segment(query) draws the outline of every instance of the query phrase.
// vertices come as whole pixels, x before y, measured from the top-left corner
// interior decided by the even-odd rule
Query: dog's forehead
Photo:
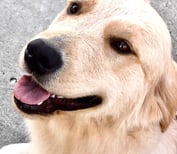
[[[134,36],[137,30],[138,32],[145,31],[151,31],[147,34],[157,36],[157,32],[164,29],[166,34],[166,27],[163,20],[161,18],[157,13],[150,5],[147,0],[68,0],[67,3],[68,3],[64,11],[59,14],[54,21],[49,27],[50,30],[59,32],[65,35],[69,33],[69,35],[73,34],[74,35],[87,34],[96,36],[101,37],[99,36],[104,36],[105,29],[113,29],[115,34],[115,27],[122,27],[121,32],[126,33],[129,26],[129,29],[135,28],[130,33]],[[71,7],[73,3],[77,3],[78,1],[81,5],[81,9],[79,13],[72,15],[67,12]],[[118,34],[120,28],[116,28]],[[159,31],[159,26],[161,27]],[[111,24],[112,26],[108,26]],[[56,35],[55,33],[52,35]]]
[[[119,3],[127,1],[138,1],[136,0],[68,0],[66,1],[70,3],[71,2],[81,2],[85,3],[83,2],[89,3],[87,2],[94,4],[96,4],[98,2],[103,2],[101,3],[106,2],[104,3],[113,2],[118,2]],[[144,1],[149,3],[151,1],[149,0],[137,0],[140,1]]]
[[[133,7],[139,3],[150,3],[150,0],[67,0],[67,3],[68,5],[72,3],[78,3],[78,2],[82,4],[82,6],[84,6],[90,9],[92,9],[96,7],[94,6],[99,6],[103,9],[109,8],[107,9],[113,10],[117,8],[117,7],[120,8],[120,6],[126,5],[130,7],[130,8]]]
[[[67,5],[68,3],[68,7],[73,3],[77,2],[81,3],[82,9],[82,13],[79,15],[94,15],[94,19],[96,20],[98,19],[96,18],[101,19],[109,17],[113,17],[119,15],[124,15],[129,14],[137,16],[138,13],[139,17],[142,13],[143,14],[145,15],[150,13],[149,8],[151,8],[149,4],[150,0],[68,0]]]
[[[116,7],[122,4],[127,4],[127,3],[131,4],[129,3],[136,5],[138,3],[144,2],[149,3],[150,3],[150,0],[67,0],[67,4],[73,3],[77,3],[78,2],[84,4],[82,5],[86,4],[88,8],[89,7],[94,8],[95,5],[100,4],[102,5],[100,6],[108,6],[112,5],[112,6],[110,9],[114,7],[113,6],[115,7]]]
[[[92,25],[100,23],[105,24],[111,21],[112,20],[122,18],[129,18],[129,20],[134,19],[132,18],[138,19],[149,24],[154,23],[154,22],[152,18],[153,17],[157,18],[155,20],[159,19],[159,18],[156,13],[152,8],[149,3],[149,0],[68,0],[67,4],[68,3],[67,7],[70,7],[72,3],[78,2],[81,3],[82,9],[81,13],[77,16],[70,16],[71,18],[76,19],[78,20],[76,21],[84,21],[82,22],[89,24],[87,25]],[[87,22],[84,20],[88,19]],[[66,15],[65,17],[69,15],[65,14]],[[62,18],[65,19],[67,18]]]

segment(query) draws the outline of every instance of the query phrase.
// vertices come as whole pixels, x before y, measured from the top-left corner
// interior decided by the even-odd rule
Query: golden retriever
[[[177,154],[177,124],[175,120],[175,114],[177,107],[177,80],[176,67],[171,55],[171,38],[166,25],[162,19],[151,6],[149,0],[69,0],[65,9],[57,16],[48,29],[40,33],[25,46],[20,56],[20,66],[29,74],[23,76],[17,83],[14,90],[14,98],[16,105],[27,119],[27,124],[31,137],[30,147],[28,150],[29,154]]]

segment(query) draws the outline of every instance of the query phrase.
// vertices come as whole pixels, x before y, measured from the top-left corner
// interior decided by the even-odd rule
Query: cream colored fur
[[[94,94],[102,96],[103,100],[102,104],[96,107],[72,112],[57,111],[53,114],[48,116],[36,116],[24,115],[28,118],[27,123],[31,136],[31,143],[30,154],[177,154],[177,124],[175,120],[175,114],[177,107],[177,77],[175,67],[176,64],[171,57],[171,38],[165,23],[152,7],[150,6],[149,1],[139,0],[81,0],[83,9],[79,15],[67,15],[66,8],[58,15],[48,29],[38,35],[32,39],[41,38],[48,39],[55,47],[61,50],[65,64],[63,69],[58,71],[53,75],[48,76],[47,81],[40,83],[44,88],[58,95],[62,95],[68,98],[75,98]],[[115,51],[110,47],[109,40],[112,36],[118,38],[122,38],[128,41],[134,54],[123,55]],[[23,60],[23,51],[20,60],[21,66],[25,68]],[[67,9],[70,2],[68,2]]]

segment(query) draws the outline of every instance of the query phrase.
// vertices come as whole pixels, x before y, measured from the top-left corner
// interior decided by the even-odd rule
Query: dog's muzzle
[[[24,62],[26,66],[28,71],[28,72],[33,75],[25,75],[20,78],[16,84],[14,90],[14,100],[16,104],[17,107],[22,111],[28,114],[47,114],[52,113],[57,110],[70,111],[72,111],[84,109],[96,106],[102,103],[102,99],[100,96],[94,95],[90,96],[82,96],[78,98],[65,98],[64,96],[60,96],[46,90],[38,83],[35,81],[34,76],[40,76],[41,79],[44,75],[48,75],[53,73],[61,69],[64,64],[61,53],[47,42],[47,40],[39,39],[36,40],[34,40],[28,44],[24,54]]]

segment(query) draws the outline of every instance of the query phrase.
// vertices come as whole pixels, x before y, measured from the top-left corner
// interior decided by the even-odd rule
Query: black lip
[[[15,103],[18,108],[23,112],[29,114],[50,114],[57,110],[68,111],[72,111],[84,109],[94,107],[100,104],[101,104],[102,100],[103,99],[99,96],[86,96],[88,97],[84,97],[75,99],[70,99],[62,98],[64,99],[58,98],[51,98],[51,97],[45,101],[40,105],[32,105],[26,104],[22,102],[15,97],[14,98]]]

